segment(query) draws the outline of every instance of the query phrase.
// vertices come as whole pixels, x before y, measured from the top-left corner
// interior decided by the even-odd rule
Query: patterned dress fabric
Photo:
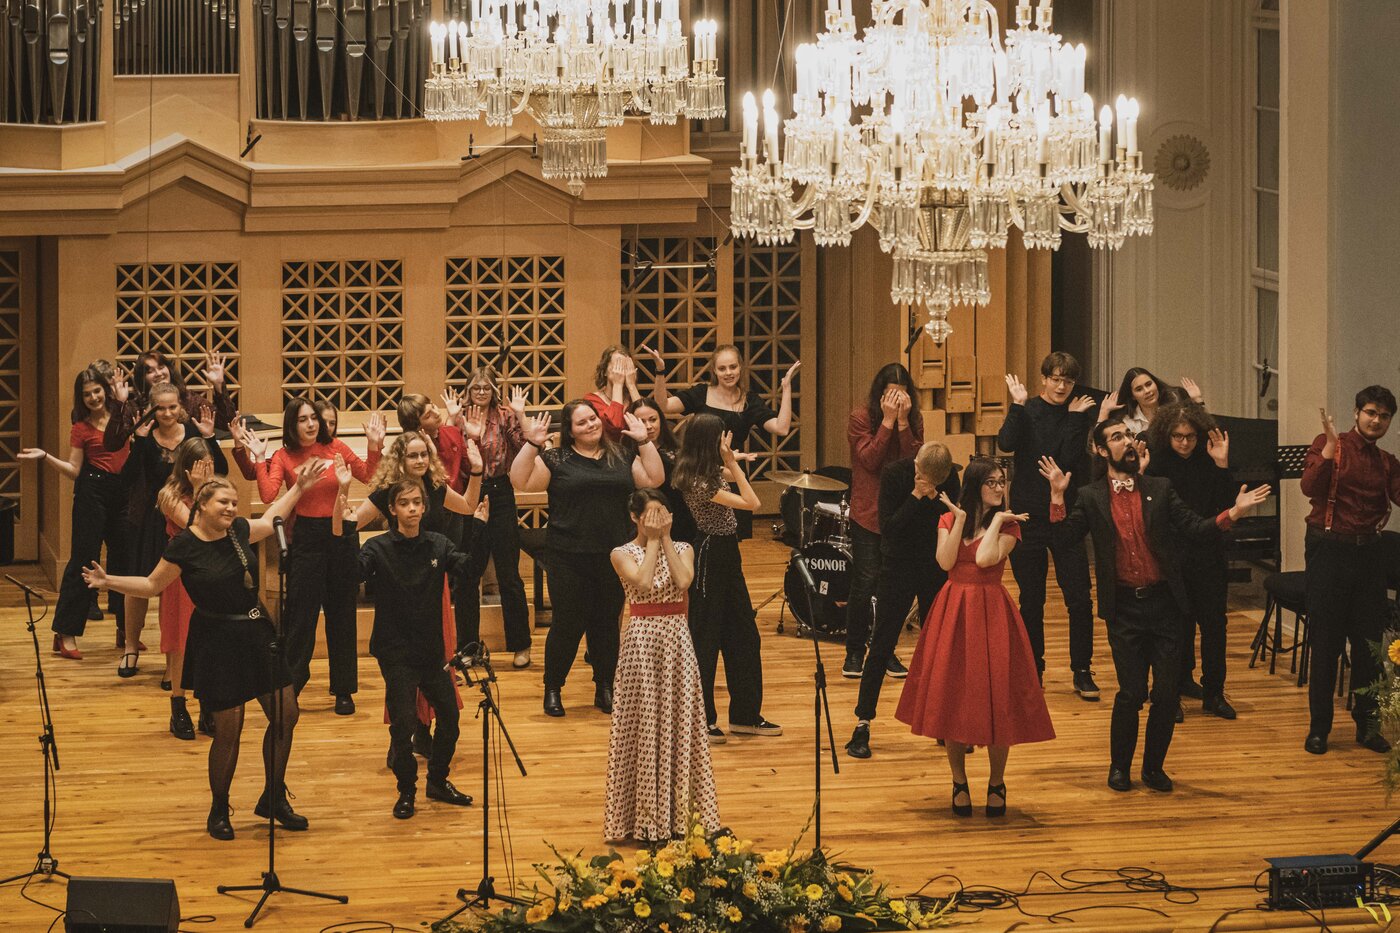
[[[684,608],[670,614],[648,615],[633,613],[623,635],[614,687],[614,710],[611,718],[604,837],[609,840],[663,841],[684,833],[692,811],[708,833],[720,828],[709,748],[702,686]],[[665,553],[659,556],[651,590],[644,591],[624,582],[629,604],[685,604],[687,591],[673,583]],[[616,548],[640,567],[646,551],[634,542]],[[678,553],[690,548],[688,544],[676,542]]]

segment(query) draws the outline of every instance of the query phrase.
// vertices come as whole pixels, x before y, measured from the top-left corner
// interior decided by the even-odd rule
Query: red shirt
[[[607,400],[595,391],[585,396],[585,400],[594,410],[603,423],[606,436],[611,440],[615,441],[619,439],[625,426],[625,416],[626,408],[623,403]]]
[[[1112,516],[1117,532],[1116,567],[1118,585],[1134,588],[1145,587],[1161,582],[1163,577],[1146,535],[1141,494],[1137,489],[1117,491],[1110,486],[1110,500]]]
[[[465,456],[465,440],[461,431],[456,427],[445,424],[439,427],[438,435],[434,440],[439,458],[445,471],[449,487],[459,493],[463,493],[466,487],[469,469],[463,469]]]
[[[880,534],[878,503],[881,473],[884,467],[893,461],[914,455],[922,444],[923,430],[921,417],[917,411],[911,411],[907,430],[888,428],[882,422],[873,434],[870,429],[869,414],[867,408],[859,408],[852,411],[848,421],[848,439],[851,453],[852,475],[850,506],[850,517],[863,528],[875,534]]]
[[[329,445],[313,444],[296,451],[280,448],[266,461],[257,465],[257,479],[260,496],[265,503],[273,502],[285,486],[289,488],[296,480],[297,471],[304,462],[312,457],[332,460],[337,453],[343,457],[354,477],[364,483],[368,482],[378,465],[381,453],[372,449],[363,461],[346,445],[338,439],[333,439]],[[319,480],[303,492],[295,507],[295,514],[304,517],[330,518],[338,492],[338,481],[333,467],[327,469]]]
[[[86,419],[73,424],[70,433],[70,446],[83,449],[84,464],[94,469],[114,474],[120,473],[129,455],[129,443],[125,442],[115,451],[108,451],[104,444],[104,432],[96,429]]]
[[[1321,454],[1326,437],[1319,434],[1306,454],[1301,490],[1310,500],[1312,508],[1306,519],[1307,526],[1329,530],[1327,512],[1335,477],[1336,489],[1329,529],[1340,534],[1364,535],[1377,533],[1386,525],[1392,502],[1400,504],[1400,460],[1364,438],[1354,428],[1339,437],[1336,453],[1332,459],[1324,459]]]

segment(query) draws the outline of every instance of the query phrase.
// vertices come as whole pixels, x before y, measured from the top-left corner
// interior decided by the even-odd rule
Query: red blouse
[[[83,449],[84,464],[100,471],[117,474],[121,472],[129,454],[129,444],[125,442],[115,451],[108,451],[104,444],[104,432],[96,429],[85,419],[73,424],[70,433],[70,446]]]
[[[315,444],[293,451],[283,448],[279,449],[266,461],[256,466],[259,494],[264,503],[273,503],[284,487],[290,488],[301,465],[312,457],[333,460],[336,454],[341,454],[354,477],[364,483],[368,482],[377,468],[381,455],[380,451],[370,450],[365,460],[361,460],[348,446],[338,439],[333,439],[329,445]],[[303,492],[295,507],[295,515],[311,518],[330,518],[339,489],[334,469],[329,467],[323,476],[314,484]]]

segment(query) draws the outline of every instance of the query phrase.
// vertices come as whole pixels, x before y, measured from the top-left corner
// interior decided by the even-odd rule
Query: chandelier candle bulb
[[[1136,98],[1130,98],[1127,103],[1128,115],[1126,123],[1127,131],[1126,147],[1130,155],[1136,155],[1140,153],[1137,144],[1137,121],[1139,113],[1139,106]]]
[[[1111,140],[1113,113],[1111,108],[1106,104],[1100,109],[1099,132],[1099,163],[1108,163],[1112,160]]]

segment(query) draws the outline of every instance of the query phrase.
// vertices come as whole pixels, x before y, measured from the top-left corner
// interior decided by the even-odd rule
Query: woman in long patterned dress
[[[604,833],[606,839],[660,842],[684,834],[692,812],[709,833],[720,827],[706,730],[707,726],[702,687],[687,623],[687,594],[694,572],[691,546],[671,539],[672,518],[664,494],[655,489],[640,489],[631,496],[628,509],[638,528],[635,539],[612,550],[611,560],[629,599],[630,621],[623,635],[614,688],[614,708],[611,726]]]

